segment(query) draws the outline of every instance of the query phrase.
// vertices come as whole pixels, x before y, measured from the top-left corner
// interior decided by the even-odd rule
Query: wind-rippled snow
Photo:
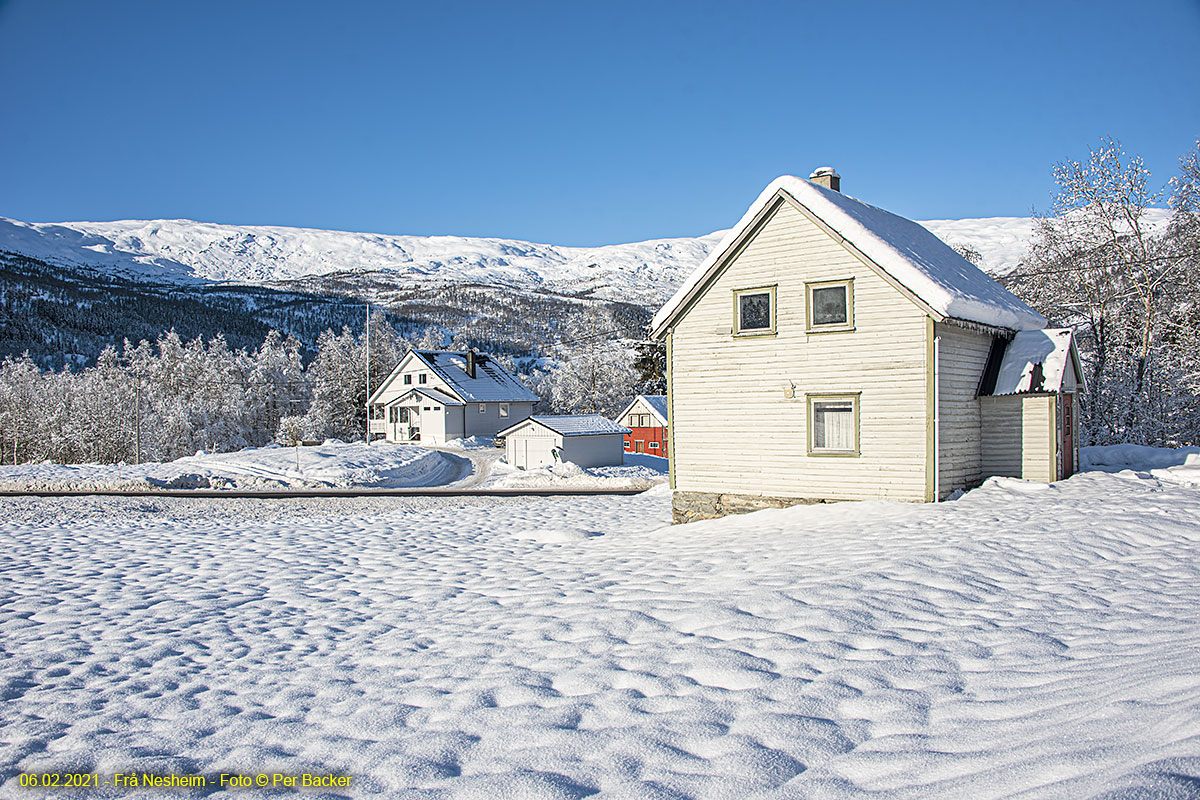
[[[667,489],[622,498],[245,500],[7,499],[0,531],[0,696],[4,697],[0,795],[38,797],[17,787],[17,771],[342,772],[356,780],[343,796],[418,798],[1191,798],[1200,795],[1200,495],[1195,488],[1129,471],[1081,474],[1054,486],[999,478],[953,502],[921,506],[878,502],[792,508],[672,527]],[[151,797],[143,790],[104,790],[86,796]],[[257,796],[243,789],[209,796]]]

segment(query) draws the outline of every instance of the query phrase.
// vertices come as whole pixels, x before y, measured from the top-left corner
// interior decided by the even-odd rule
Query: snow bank
[[[1135,473],[1088,472],[1052,485],[1001,479],[944,504],[848,503],[777,510],[671,527],[669,492],[661,488],[633,497],[496,499],[240,500],[89,498],[7,498],[1,526],[0,693],[4,698],[1,796],[67,797],[18,787],[19,771],[350,774],[354,798],[843,798],[1194,798],[1200,781],[1200,491]],[[118,793],[133,800],[154,796],[149,790]],[[258,795],[210,790],[213,798]]]
[[[1127,470],[1141,471],[1158,480],[1200,487],[1200,447],[1187,447],[1175,449],[1150,447],[1130,444],[1087,447],[1080,448],[1081,470],[1116,472]]]
[[[304,488],[340,488],[363,487],[392,488],[430,486],[448,483],[471,471],[469,463],[456,456],[412,445],[345,443],[331,439],[320,446],[293,448],[274,445],[231,453],[200,453],[168,463],[63,465],[45,464],[0,467],[0,486],[11,489],[44,490],[131,490],[155,487],[175,489],[214,488],[258,489],[287,487]]]
[[[1174,449],[1153,447],[1130,444],[1121,445],[1080,447],[1081,470],[1142,469],[1165,469],[1182,465],[1194,465],[1200,462],[1200,447],[1189,447]]]
[[[585,487],[606,488],[647,488],[665,482],[668,478],[668,460],[662,458],[625,452],[623,464],[618,466],[595,467],[584,469],[571,462],[535,469],[519,469],[500,461],[492,465],[492,474],[483,485],[487,488],[581,488]]]
[[[439,446],[441,449],[456,450],[485,450],[494,446],[492,437],[478,436],[471,437],[454,439],[450,440]]]

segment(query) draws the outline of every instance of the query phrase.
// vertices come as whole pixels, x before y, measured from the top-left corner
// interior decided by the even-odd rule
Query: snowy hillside
[[[179,220],[48,223],[26,223],[0,217],[0,248],[56,263],[96,267],[110,274],[160,281],[193,280],[246,283],[278,283],[344,273],[383,273],[395,288],[457,284],[482,284],[569,295],[583,294],[652,306],[660,304],[703,258],[720,234],[696,238],[668,239],[591,248],[564,247],[504,239],[445,236],[398,236],[292,228],[222,225]]]
[[[588,248],[566,247],[505,239],[446,236],[401,236],[294,228],[224,225],[178,220],[100,222],[28,223],[0,217],[0,248],[59,264],[90,266],[108,273],[143,280],[166,281],[205,281],[276,284],[327,276],[346,277],[347,273],[374,274],[364,287],[383,279],[394,288],[471,284],[503,286],[522,291],[541,291],[631,302],[653,309],[666,300],[722,237],[724,230],[696,238],[665,239]],[[984,270],[999,276],[1015,268],[1027,249],[1034,223],[1027,217],[926,221],[925,226],[952,245],[968,244],[982,253]],[[1165,219],[1167,211],[1154,211],[1154,219]]]

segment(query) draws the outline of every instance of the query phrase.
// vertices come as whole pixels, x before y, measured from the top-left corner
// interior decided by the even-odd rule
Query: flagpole
[[[370,440],[371,410],[369,400],[371,395],[370,388],[370,319],[370,304],[366,304],[366,326],[365,330],[366,370],[366,423],[365,442],[369,448]]]

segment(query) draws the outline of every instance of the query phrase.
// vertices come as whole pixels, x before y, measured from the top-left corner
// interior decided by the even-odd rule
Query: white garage
[[[584,468],[599,466],[619,465],[623,463],[624,435],[631,433],[629,429],[599,415],[572,415],[558,416],[534,415],[500,432],[506,439],[506,459],[510,465],[525,469],[549,466],[568,461]]]

